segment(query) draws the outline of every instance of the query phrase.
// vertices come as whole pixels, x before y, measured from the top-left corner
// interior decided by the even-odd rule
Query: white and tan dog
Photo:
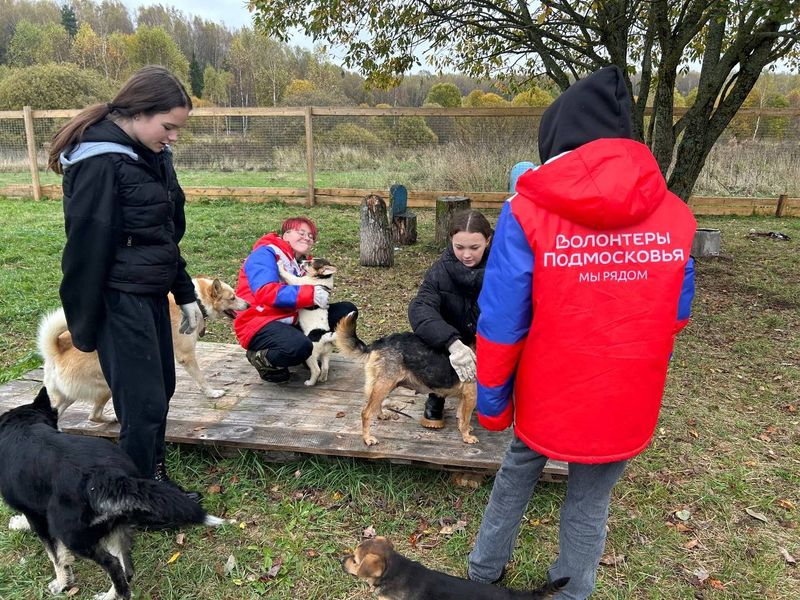
[[[82,352],[73,346],[63,309],[59,308],[43,318],[39,326],[38,341],[39,352],[44,359],[44,382],[59,416],[76,400],[88,400],[94,403],[89,420],[99,423],[115,422],[117,418],[103,415],[104,407],[112,395],[103,375],[96,352]],[[169,303],[174,353],[178,363],[182,365],[205,395],[210,398],[220,398],[226,391],[210,387],[198,364],[195,351],[198,338],[205,333],[205,325],[201,324],[190,334],[179,334],[178,329],[181,319],[181,311],[175,303],[173,296],[169,293]],[[217,278],[199,277],[193,280],[198,301],[207,320],[234,319],[237,311],[247,309],[248,303],[237,296],[231,287]]]
[[[329,371],[329,355],[333,349],[336,333],[330,330],[327,308],[314,307],[309,309],[301,309],[298,313],[298,323],[304,334],[312,341],[313,347],[311,356],[305,361],[310,370],[310,378],[303,383],[307,386],[314,386],[318,381],[326,382]],[[280,277],[288,285],[320,285],[324,287],[330,292],[333,288],[333,276],[337,270],[328,260],[318,258],[302,262],[307,273],[304,277],[290,274],[279,261],[278,266]]]

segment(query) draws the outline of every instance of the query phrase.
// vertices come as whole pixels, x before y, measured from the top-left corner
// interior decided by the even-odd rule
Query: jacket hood
[[[521,176],[517,184],[517,194],[549,211],[581,225],[595,229],[615,229],[630,226],[642,221],[655,211],[667,194],[666,183],[655,159],[647,146],[629,139],[600,139],[586,144]]]
[[[287,256],[293,257],[294,255],[290,245],[276,232],[270,232],[263,236],[254,243],[252,250],[255,250],[260,247],[270,245],[274,245],[281,249]]]
[[[125,154],[136,160],[141,156],[152,163],[156,154],[149,149],[135,141],[111,120],[105,119],[89,127],[84,133],[79,143],[60,154],[60,163],[66,168],[93,156],[109,153],[120,153]],[[171,152],[170,147],[165,147],[164,152]]]
[[[631,99],[621,71],[616,65],[603,68],[576,82],[558,97],[547,109],[541,119],[538,137],[539,156],[542,163],[564,152],[572,150],[597,139],[606,138],[632,138],[631,113]]]

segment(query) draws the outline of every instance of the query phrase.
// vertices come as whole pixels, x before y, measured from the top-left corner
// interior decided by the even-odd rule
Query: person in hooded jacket
[[[478,420],[486,429],[502,430],[514,424],[514,434],[497,475],[468,566],[469,578],[485,583],[500,580],[512,553],[528,501],[548,457],[570,463],[566,497],[561,510],[558,557],[547,572],[550,581],[569,576],[569,584],[554,596],[558,599],[585,600],[595,588],[596,571],[604,548],[611,491],[629,460],[647,447],[655,428],[675,337],[688,321],[694,289],[694,265],[689,253],[697,224],[685,202],[668,191],[658,165],[648,147],[631,139],[630,97],[619,68],[605,67],[571,86],[545,111],[540,124],[539,152],[543,165],[520,176],[515,193],[505,204],[499,218],[481,292],[477,340]]]
[[[414,333],[434,349],[448,352],[451,364],[462,382],[475,380],[476,367],[475,354],[470,346],[474,346],[479,310],[477,301],[481,288],[493,230],[489,222],[483,214],[476,210],[463,210],[452,215],[449,230],[450,243],[442,254],[426,273],[416,296],[411,302],[408,309],[409,320]],[[445,398],[432,393],[428,397],[420,423],[425,427],[438,429],[444,426],[443,410]]]
[[[236,293],[250,304],[249,308],[239,313],[234,321],[234,328],[240,345],[247,350],[246,356],[264,381],[283,384],[291,378],[288,367],[302,364],[313,352],[313,344],[297,325],[299,309],[316,307],[328,309],[329,330],[334,331],[339,320],[350,312],[358,312],[356,306],[349,302],[329,303],[329,292],[323,285],[288,285],[281,280],[278,268],[278,262],[289,272],[297,276],[305,276],[301,261],[307,258],[317,238],[317,227],[311,219],[300,216],[286,219],[278,232],[268,233],[257,240],[240,270]]]
[[[58,130],[51,144],[48,167],[63,175],[63,203],[66,237],[62,260],[60,295],[73,345],[83,352],[97,351],[104,376],[112,392],[113,405],[120,424],[119,444],[134,461],[142,475],[171,483],[165,468],[165,431],[169,402],[175,390],[175,371],[168,295],[171,291],[183,314],[179,332],[190,333],[202,323],[203,315],[197,303],[194,287],[178,245],[185,232],[184,197],[173,166],[170,145],[174,143],[192,108],[191,98],[177,78],[161,66],[146,66],[130,77],[111,102],[89,106]],[[186,493],[197,500],[200,494]]]

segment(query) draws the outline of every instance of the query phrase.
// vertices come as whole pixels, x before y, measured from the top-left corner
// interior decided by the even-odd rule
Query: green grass
[[[800,559],[800,268],[797,261],[800,219],[702,218],[699,225],[722,229],[723,257],[698,261],[698,288],[693,321],[677,342],[660,421],[652,445],[634,460],[613,494],[607,551],[625,559],[599,569],[597,599],[789,600],[800,597],[800,571],[784,562],[779,547]],[[207,491],[204,504],[213,513],[236,519],[239,524],[216,530],[188,529],[182,545],[172,533],[140,533],[134,555],[137,570],[134,597],[147,600],[268,598],[285,599],[374,599],[365,585],[341,572],[339,557],[358,542],[367,526],[392,537],[399,550],[432,567],[462,576],[491,487],[491,479],[476,490],[455,487],[444,472],[355,460],[314,458],[276,465],[254,451],[221,458],[209,449],[170,446],[170,472],[182,485]],[[60,203],[0,200],[0,336],[0,381],[6,381],[37,365],[34,331],[43,312],[58,305],[59,259],[64,237]],[[367,340],[407,327],[406,308],[427,266],[434,260],[432,212],[419,210],[420,243],[397,253],[396,266],[390,272],[358,267],[358,212],[352,208],[320,207],[307,211],[322,229],[317,254],[331,258],[340,268],[335,299],[350,299],[360,307],[359,333]],[[277,204],[253,204],[218,201],[188,205],[189,234],[182,246],[192,272],[212,274],[234,282],[240,263],[256,238],[299,210]],[[558,550],[558,511],[565,491],[562,484],[542,484],[529,507],[508,577],[509,586],[524,587],[538,585]],[[4,524],[12,513],[0,503],[0,599],[44,598],[52,572],[41,545],[28,534],[8,531]],[[80,560],[76,569],[81,599],[109,586],[97,566]],[[793,238],[789,242],[747,237],[749,229],[782,231]],[[464,531],[442,535],[440,522],[449,518],[467,522]],[[206,339],[233,342],[233,335],[217,324]],[[705,570],[710,576],[703,584],[696,583],[694,573]],[[747,508],[765,515],[766,524],[747,515]],[[685,523],[674,517],[677,510],[690,511]],[[232,555],[236,566],[226,576],[224,566]]]

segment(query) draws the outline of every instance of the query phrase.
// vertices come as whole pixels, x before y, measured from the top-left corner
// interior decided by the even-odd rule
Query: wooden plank
[[[24,117],[23,111],[0,111],[0,120],[7,119],[23,119]]]
[[[205,107],[201,108],[194,108],[191,112],[190,117],[218,117],[231,116],[274,117],[304,117],[305,113],[305,107]]]
[[[474,432],[480,440],[476,445],[465,445],[457,428],[456,401],[449,398],[445,405],[446,427],[442,430],[425,429],[418,424],[426,398],[402,387],[391,394],[383,406],[394,406],[404,414],[388,411],[392,420],[375,420],[371,430],[381,443],[368,448],[361,438],[360,412],[363,406],[363,366],[338,354],[332,355],[330,381],[310,388],[302,384],[309,371],[297,367],[289,384],[279,386],[263,383],[244,357],[244,352],[238,345],[201,342],[198,346],[198,358],[211,386],[226,389],[226,394],[218,399],[205,398],[181,367],[177,367],[177,388],[171,403],[167,432],[167,441],[284,453],[358,457],[448,469],[490,472],[498,469],[511,435],[510,431],[490,432],[482,429],[473,421]],[[76,402],[65,414],[60,424],[66,432],[114,438],[119,434],[117,424],[97,425],[86,420],[90,408],[86,403]],[[42,371],[36,368],[19,379],[0,386],[0,412],[31,400],[41,385]],[[562,479],[566,474],[566,465],[554,462],[545,469],[548,476]],[[107,414],[112,411],[110,403],[106,407]]]
[[[235,197],[248,196],[268,196],[291,197],[306,197],[307,193],[305,188],[238,187],[182,187],[186,196],[220,197],[221,196]]]

